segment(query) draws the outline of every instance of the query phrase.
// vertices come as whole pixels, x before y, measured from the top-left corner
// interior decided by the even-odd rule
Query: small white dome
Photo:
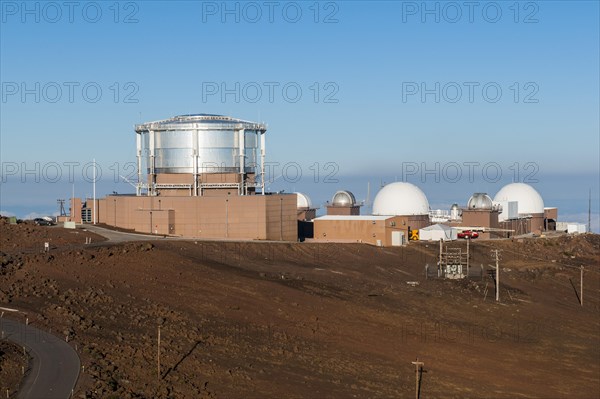
[[[518,208],[517,213],[522,215],[529,214],[537,214],[544,213],[544,203],[542,198],[538,192],[534,188],[527,184],[521,183],[513,183],[505,186],[498,192],[494,198],[494,202],[514,201],[518,201]]]
[[[350,191],[342,190],[341,191],[337,191],[334,195],[331,202],[333,206],[339,206],[348,207],[353,206],[357,203],[356,202],[354,195]]]
[[[297,198],[297,209],[312,209],[312,203],[309,196],[307,195],[302,193],[296,192]]]
[[[467,204],[467,209],[480,210],[491,210],[493,205],[492,200],[486,193],[474,193],[470,198]]]
[[[373,215],[427,215],[429,212],[429,204],[425,195],[421,189],[411,183],[401,182],[395,182],[385,186],[379,191],[374,200],[373,205]]]

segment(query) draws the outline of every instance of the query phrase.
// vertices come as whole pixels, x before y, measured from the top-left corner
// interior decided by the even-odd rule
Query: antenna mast
[[[589,190],[589,196],[588,213],[588,232],[592,233],[591,228],[591,187]]]

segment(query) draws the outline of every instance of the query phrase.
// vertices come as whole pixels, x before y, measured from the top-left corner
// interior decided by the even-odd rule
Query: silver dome
[[[354,195],[350,191],[342,190],[336,192],[333,197],[331,202],[333,206],[346,207],[350,207],[355,205],[356,201]]]
[[[472,210],[470,209],[481,210],[492,210],[493,203],[491,197],[486,193],[474,193],[470,198],[467,204],[467,209]]]

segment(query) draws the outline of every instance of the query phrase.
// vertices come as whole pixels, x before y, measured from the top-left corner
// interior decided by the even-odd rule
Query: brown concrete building
[[[544,222],[545,226],[544,226],[546,231],[555,231],[556,229],[556,224],[558,220],[558,208],[554,207],[545,207],[544,210]]]
[[[196,197],[155,197],[128,195],[113,195],[97,200],[97,218],[95,222],[142,233],[198,238],[250,239],[297,241],[296,197],[292,194],[273,195],[233,196],[225,197],[221,195]],[[93,223],[93,200],[82,201],[76,198],[71,219],[77,223]],[[83,221],[81,214],[89,208],[89,219]]]
[[[545,207],[544,210],[544,216],[546,219],[550,219],[556,221],[558,218],[558,208],[554,207]]]
[[[429,225],[429,215],[390,216],[368,215],[361,216],[351,215],[327,215],[314,219],[314,239],[319,241],[330,242],[358,242],[381,246],[394,246],[401,245],[407,241],[409,236],[408,231],[425,227]]]
[[[175,197],[108,196],[98,201],[98,222],[117,227],[147,233],[188,237],[295,241],[297,237],[296,196],[292,194],[282,195],[223,196]]]
[[[378,246],[393,246],[402,245],[408,241],[410,237],[409,231],[425,227],[430,224],[428,212],[429,206],[426,198],[422,191],[412,184],[396,182],[384,187],[376,196],[373,207],[373,215],[358,215],[359,207],[352,193],[348,191],[337,191],[327,209],[327,215],[314,219],[314,239],[319,241],[342,242],[360,242]]]
[[[360,215],[360,205],[348,206],[337,206],[329,205],[325,208],[327,208],[327,215],[331,215],[350,216],[350,215],[355,216]]]
[[[471,227],[480,227],[488,229],[499,229],[500,227],[498,220],[498,211],[489,209],[464,209],[462,212],[462,220],[458,223],[453,223],[453,225],[457,225]],[[501,234],[491,232],[480,232],[479,237],[482,239],[498,238]]]
[[[498,232],[493,232],[494,229],[499,229],[499,208],[494,205],[490,196],[485,193],[474,193],[469,199],[465,208],[455,214],[461,213],[461,218],[449,222],[449,225],[455,227],[463,227],[458,230],[474,230],[479,232],[479,239],[485,239],[496,238],[502,235]]]
[[[312,221],[316,216],[316,209],[297,209],[297,220],[302,221]]]
[[[504,237],[508,237],[521,235],[533,233],[538,235],[542,233],[543,229],[543,218],[537,217],[522,217],[514,219],[510,219],[499,222],[500,228],[502,229],[511,230],[511,232],[504,233],[500,236]]]

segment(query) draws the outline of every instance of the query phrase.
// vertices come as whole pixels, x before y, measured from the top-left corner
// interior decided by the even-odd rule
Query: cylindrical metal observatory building
[[[258,186],[264,195],[264,170],[266,125],[225,116],[205,114],[195,114],[177,116],[164,120],[135,125],[137,136],[138,186],[138,195],[141,195],[142,187],[147,188],[147,195],[159,195],[164,192],[170,195],[204,195],[206,190],[226,190],[237,189],[237,195],[254,194]],[[144,181],[143,170],[148,174],[147,184],[140,184]],[[256,174],[260,174],[260,184],[256,180]]]

